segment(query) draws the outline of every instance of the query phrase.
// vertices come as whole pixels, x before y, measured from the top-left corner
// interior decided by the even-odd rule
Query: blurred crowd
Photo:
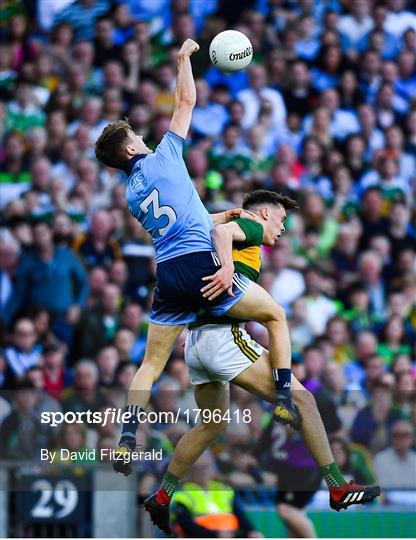
[[[66,425],[60,430],[40,423],[41,411],[80,411],[124,407],[127,388],[143,357],[155,275],[154,251],[149,236],[126,209],[124,174],[97,163],[93,145],[105,124],[127,116],[134,130],[154,149],[168,129],[172,112],[178,47],[188,37],[196,39],[202,48],[192,59],[197,91],[197,101],[185,150],[187,167],[203,202],[211,213],[241,206],[244,194],[259,187],[287,194],[299,201],[300,211],[288,218],[287,231],[273,249],[264,250],[261,283],[286,310],[293,346],[293,371],[315,395],[331,439],[335,456],[344,473],[365,481],[377,478],[383,487],[416,489],[415,467],[416,379],[416,217],[414,201],[416,181],[416,13],[406,0],[298,0],[238,0],[239,8],[227,0],[39,1],[4,0],[0,31],[0,101],[3,145],[0,154],[1,225],[0,232],[0,291],[2,348],[0,358],[0,458],[37,459],[40,447],[77,449],[114,447],[121,426]],[[242,390],[232,388],[232,410],[251,409],[252,423],[234,422],[212,449],[218,472],[237,488],[274,484],[278,470],[290,457],[298,436],[282,428],[270,429],[270,406]],[[152,394],[152,407],[160,412],[195,406],[184,360],[182,334],[160,382]],[[225,75],[209,63],[208,45],[216,33],[231,28],[244,32],[253,43],[254,57],[249,70]],[[163,448],[166,460],[188,425],[184,421],[171,425],[145,425],[138,434],[147,448]],[[141,468],[143,492],[163,473],[166,462]],[[260,325],[250,324],[252,336],[267,347],[267,333]]]

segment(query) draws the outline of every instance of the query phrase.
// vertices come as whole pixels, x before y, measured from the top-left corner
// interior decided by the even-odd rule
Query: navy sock
[[[138,413],[144,410],[140,406],[136,405],[127,405],[123,412],[125,416],[122,429],[122,435],[120,440],[127,443],[130,446],[135,445],[136,432],[139,424]],[[129,415],[125,414],[129,412]]]
[[[280,368],[276,369],[272,369],[273,379],[275,383],[277,394],[284,397],[289,398],[291,390],[291,370],[288,368]]]

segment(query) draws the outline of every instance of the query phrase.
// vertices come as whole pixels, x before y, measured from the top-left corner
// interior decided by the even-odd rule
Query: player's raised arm
[[[174,110],[170,126],[170,130],[184,138],[187,136],[191,120],[193,110],[196,100],[196,90],[191,66],[190,57],[193,53],[199,50],[199,45],[191,39],[187,39],[183,44],[178,54],[178,72],[176,84]]]

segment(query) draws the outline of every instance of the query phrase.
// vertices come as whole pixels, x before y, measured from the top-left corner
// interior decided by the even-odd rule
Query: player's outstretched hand
[[[208,298],[211,302],[226,290],[230,296],[234,296],[232,289],[232,283],[234,268],[232,267],[228,268],[222,267],[213,275],[202,278],[203,281],[211,281],[201,289],[204,298]]]
[[[183,43],[177,57],[186,56],[190,57],[193,53],[198,51],[200,47],[199,46],[195,41],[191,39],[188,39]]]

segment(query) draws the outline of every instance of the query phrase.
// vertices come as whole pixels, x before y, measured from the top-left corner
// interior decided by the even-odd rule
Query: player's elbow
[[[196,96],[189,94],[185,94],[187,95],[182,95],[180,99],[178,104],[178,108],[183,109],[185,109],[194,108],[194,107],[196,103]]]
[[[229,232],[227,228],[224,224],[222,224],[215,226],[211,231],[211,235],[214,242],[219,240],[227,236]]]
[[[230,239],[234,242],[235,241],[245,241],[245,235],[237,224],[232,222],[227,223],[223,223],[217,226],[215,226],[214,231],[216,231],[218,235],[224,238]]]

